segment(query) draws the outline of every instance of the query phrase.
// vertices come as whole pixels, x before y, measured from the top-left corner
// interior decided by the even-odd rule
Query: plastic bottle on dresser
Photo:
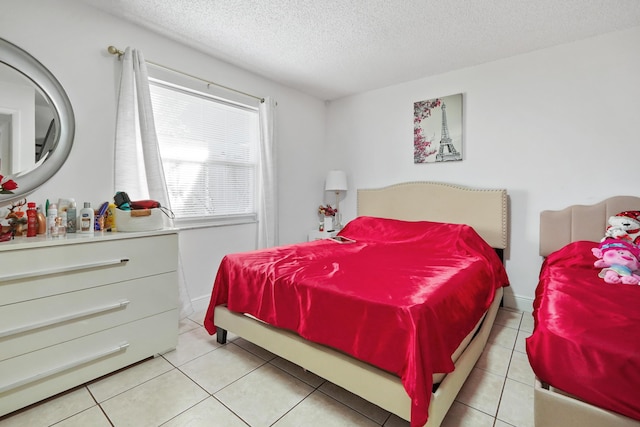
[[[40,205],[37,209],[37,224],[38,228],[37,230],[37,234],[46,234],[47,232],[47,219],[43,212],[42,213],[42,208]]]
[[[56,223],[56,218],[58,217],[57,206],[55,203],[50,205],[47,211],[47,228],[49,236],[54,237],[58,237],[58,227]]]
[[[94,211],[91,207],[90,202],[84,202],[84,208],[80,210],[79,217],[79,233],[84,234],[94,234]]]
[[[67,214],[66,231],[68,233],[76,233],[77,221],[77,217],[76,202],[72,199],[69,206],[67,210]]]
[[[117,208],[115,204],[114,203],[110,203],[107,210],[105,222],[105,228],[107,231],[111,231],[116,232],[115,214],[116,216],[115,211]]]
[[[27,213],[27,237],[35,237],[37,233],[38,226],[37,221],[37,216],[36,205],[34,202],[30,202],[26,205],[28,206]]]

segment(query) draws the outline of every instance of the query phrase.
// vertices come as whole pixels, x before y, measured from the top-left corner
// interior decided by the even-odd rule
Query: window
[[[256,220],[256,197],[258,166],[259,122],[257,108],[225,100],[203,93],[154,79],[150,79],[150,89],[159,146],[172,209],[178,222],[206,222]]]

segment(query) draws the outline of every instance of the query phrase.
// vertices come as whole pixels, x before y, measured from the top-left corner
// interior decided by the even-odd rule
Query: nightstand
[[[311,230],[308,234],[308,241],[312,241],[330,238],[335,236],[338,232],[337,230],[331,231],[327,231]]]

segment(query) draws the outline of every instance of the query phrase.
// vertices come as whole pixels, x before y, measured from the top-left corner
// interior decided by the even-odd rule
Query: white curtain
[[[260,154],[259,171],[260,175],[258,213],[258,235],[257,244],[258,248],[264,248],[278,245],[278,225],[277,216],[278,214],[277,203],[276,151],[275,146],[275,110],[276,104],[274,100],[268,97],[260,103],[259,110],[260,134]]]
[[[125,191],[132,200],[152,199],[160,202],[161,206],[171,209],[157,138],[149,89],[147,68],[142,52],[127,47],[122,58],[122,70],[118,103],[116,126],[114,191]],[[193,308],[186,285],[181,257],[179,254],[178,265],[178,274],[180,305],[180,319],[193,313]]]

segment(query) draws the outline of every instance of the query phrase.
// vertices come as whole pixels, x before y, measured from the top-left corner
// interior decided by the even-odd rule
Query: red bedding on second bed
[[[526,340],[527,351],[532,368],[540,380],[597,406],[640,420],[640,319],[640,285],[609,284],[597,276],[600,269],[593,267],[595,258],[591,251],[599,243],[586,241],[578,241],[570,244],[548,256],[543,264],[534,304],[535,329],[532,336]]]
[[[497,288],[507,285],[508,280],[503,265],[493,249],[470,226],[427,222],[410,222],[360,216],[348,224],[339,234],[356,241],[344,244],[325,240],[229,255],[223,259],[219,268],[204,325],[211,334],[216,332],[214,310],[217,305],[226,304],[231,311],[249,314],[272,325],[294,331],[306,339],[335,348],[399,376],[412,402],[412,426],[422,426],[427,421],[433,373],[449,373],[455,368],[450,357],[461,341],[473,328],[491,304]]]

